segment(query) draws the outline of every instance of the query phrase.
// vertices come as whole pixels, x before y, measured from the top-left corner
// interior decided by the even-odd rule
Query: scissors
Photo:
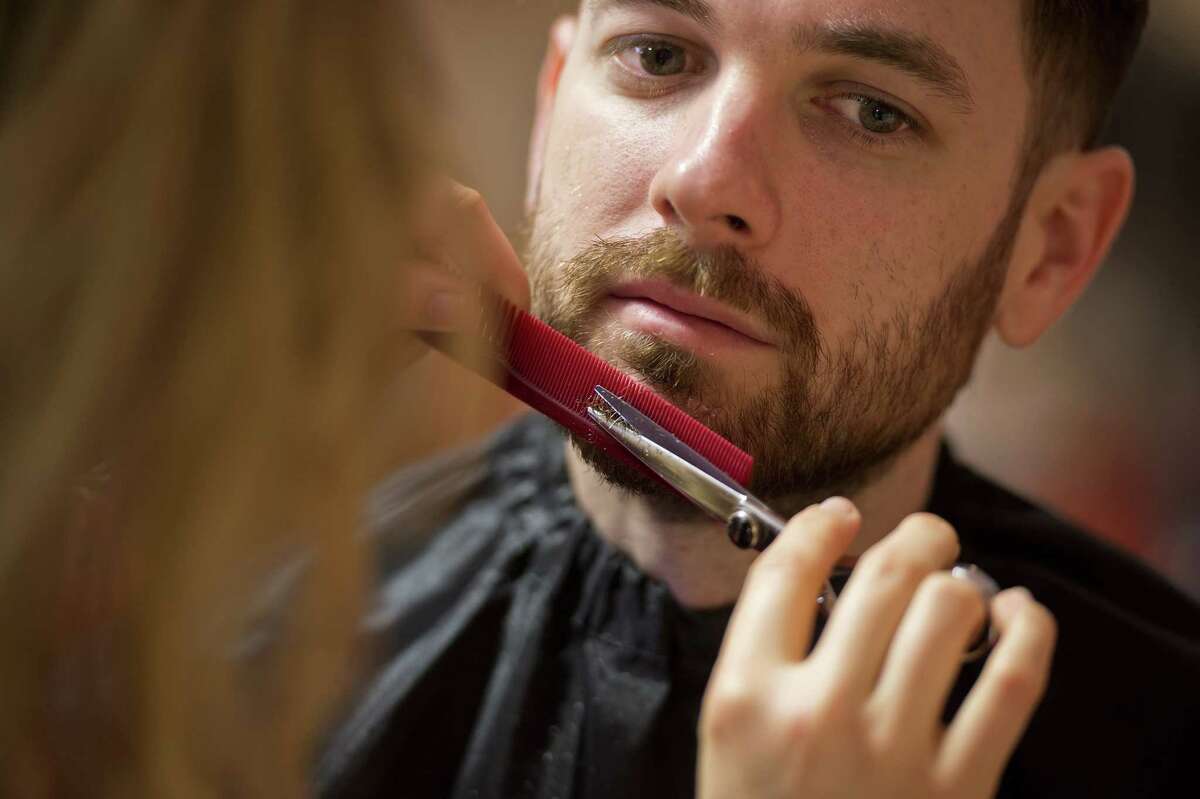
[[[753,494],[665,429],[601,385],[594,388],[602,407],[590,406],[587,410],[591,419],[620,443],[638,460],[683,496],[718,520],[724,522],[731,541],[741,549],[765,550],[783,530],[787,522]],[[979,590],[987,607],[999,589],[995,581],[981,569],[972,564],[957,564],[951,570],[951,576],[967,581]],[[964,656],[964,663],[986,655],[996,640],[996,630],[989,621],[979,640]],[[824,615],[831,612],[838,595],[827,578],[817,602]]]

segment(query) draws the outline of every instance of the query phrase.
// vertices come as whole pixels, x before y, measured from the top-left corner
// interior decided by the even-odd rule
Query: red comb
[[[541,321],[498,297],[489,297],[495,311],[482,334],[497,357],[500,374],[486,375],[511,394],[624,463],[654,476],[647,468],[629,454],[624,447],[590,419],[586,410],[593,402],[597,385],[608,389],[660,425],[739,483],[749,484],[754,458],[676,406]]]

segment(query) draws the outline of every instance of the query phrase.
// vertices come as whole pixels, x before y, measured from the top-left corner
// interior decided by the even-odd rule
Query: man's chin
[[[732,441],[736,431],[729,429],[731,396],[737,396],[737,392],[723,385],[723,375],[715,368],[692,353],[654,340],[649,340],[645,347],[628,347],[615,353],[610,350],[589,348],[597,355],[628,377],[712,430]]]
[[[693,504],[662,482],[643,471],[618,460],[597,445],[571,432],[569,437],[574,451],[593,474],[606,484],[647,503],[656,516],[671,520],[688,520],[703,517],[703,513]]]

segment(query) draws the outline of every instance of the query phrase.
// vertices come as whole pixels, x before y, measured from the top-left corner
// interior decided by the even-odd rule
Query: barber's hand
[[[415,256],[400,267],[402,307],[400,325],[408,332],[452,333],[472,330],[479,323],[484,310],[478,300],[478,285],[485,285],[523,310],[529,307],[529,284],[520,260],[479,193],[447,179],[440,179],[418,200],[415,223]],[[425,351],[425,345],[413,335],[408,355],[414,358]]]
[[[1000,636],[978,680],[948,727],[940,719],[966,650],[985,619],[983,601],[975,588],[942,572],[954,562],[960,545],[950,525],[930,514],[915,514],[861,557],[813,653],[805,655],[813,632],[815,602],[824,581],[857,532],[861,517],[848,501],[836,499],[798,514],[779,538],[755,561],[734,613],[703,704],[697,790],[701,799],[762,799],[774,797],[992,797],[1003,770],[1044,691],[1057,631],[1051,614],[1021,589],[1005,590],[993,599],[990,612]]]

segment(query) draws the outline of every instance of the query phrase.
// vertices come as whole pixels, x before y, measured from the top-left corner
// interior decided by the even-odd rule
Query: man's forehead
[[[594,16],[618,9],[656,8],[681,14],[714,31],[719,31],[736,10],[750,14],[765,21],[782,22],[794,37],[809,38],[823,28],[842,29],[849,27],[891,29],[936,40],[941,47],[948,50],[969,49],[1004,38],[1015,39],[1019,3],[988,0],[581,0],[581,10]]]
[[[975,7],[981,10],[1008,10],[1019,3],[988,0],[581,0],[581,10],[596,13],[621,8],[656,7],[676,12],[709,26],[719,26],[724,14],[735,7],[758,16],[793,16],[797,18],[813,15],[850,20],[858,18],[873,18],[878,20],[910,18],[915,15],[929,19],[944,19],[955,16],[958,11]]]
[[[600,12],[615,7],[660,6],[687,16],[708,27],[713,25],[715,18],[713,8],[707,0],[583,0],[582,7],[585,11]]]

